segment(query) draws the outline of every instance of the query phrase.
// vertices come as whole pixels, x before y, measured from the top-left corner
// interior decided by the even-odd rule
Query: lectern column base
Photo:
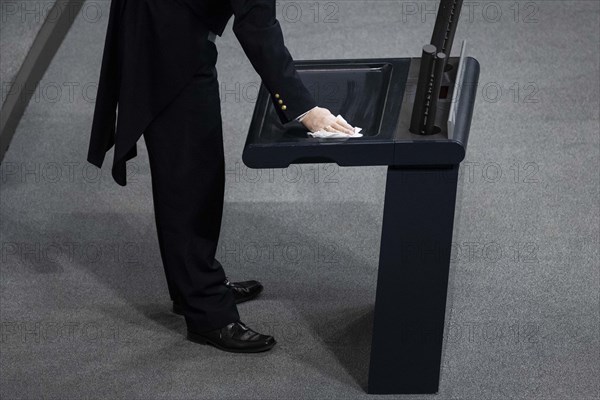
[[[459,165],[431,167],[388,167],[374,319],[368,390],[372,394],[429,394],[438,392],[444,327],[446,300]]]

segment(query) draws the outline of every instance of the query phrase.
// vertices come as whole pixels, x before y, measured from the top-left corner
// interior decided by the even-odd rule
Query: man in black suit
[[[352,127],[332,115],[327,109],[319,107],[299,77],[290,54],[284,44],[281,28],[275,16],[275,0],[112,0],[87,160],[98,167],[102,166],[106,152],[114,145],[112,176],[119,185],[126,186],[126,162],[137,155],[136,142],[143,133],[147,147],[151,171],[154,208],[160,251],[174,312],[185,315],[189,339],[232,352],[255,352],[268,350],[275,345],[274,337],[254,332],[240,321],[236,304],[257,297],[263,286],[257,281],[231,283],[226,277],[223,268],[215,258],[221,223],[225,176],[219,90],[216,68],[217,52],[214,38],[221,36],[229,19],[234,15],[233,30],[244,51],[272,96],[273,104],[282,123],[297,119],[313,132],[322,129],[352,133]]]

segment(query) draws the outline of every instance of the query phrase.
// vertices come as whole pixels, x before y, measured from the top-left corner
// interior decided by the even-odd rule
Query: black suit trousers
[[[152,179],[153,200],[159,247],[171,298],[182,303],[188,329],[200,332],[220,328],[239,319],[233,295],[224,283],[226,276],[221,265],[215,258],[220,232],[224,197],[225,169],[219,89],[216,70],[217,50],[214,43],[210,42],[205,51],[197,56],[202,58],[201,66],[186,86],[152,121],[143,133],[148,152]]]

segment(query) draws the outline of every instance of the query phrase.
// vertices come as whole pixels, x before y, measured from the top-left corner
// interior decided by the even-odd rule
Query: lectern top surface
[[[267,90],[261,84],[243,155],[244,162],[251,168],[267,168],[286,167],[293,163],[321,163],[332,162],[342,166],[381,165],[429,165],[435,163],[458,164],[464,156],[468,126],[464,126],[462,137],[458,123],[454,138],[448,138],[446,125],[456,71],[450,67],[444,78],[446,99],[440,99],[435,123],[441,126],[438,134],[425,136],[412,134],[408,129],[418,73],[420,59],[410,58],[382,58],[376,59],[294,61],[300,75],[320,106],[328,108],[334,115],[341,114],[351,125],[361,127],[363,136],[358,138],[326,139],[309,137],[305,127],[296,120],[282,125],[277,115]],[[475,90],[465,90],[458,96],[467,101],[464,107],[458,107],[458,112],[464,114],[470,123]],[[469,59],[465,69],[470,70],[472,80],[477,80],[479,68],[475,59]],[[449,64],[457,63],[458,58],[450,58]]]

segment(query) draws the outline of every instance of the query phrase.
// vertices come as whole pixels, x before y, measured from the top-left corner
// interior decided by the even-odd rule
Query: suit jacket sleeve
[[[254,68],[261,78],[270,95],[278,115],[282,123],[289,122],[317,105],[315,100],[302,81],[293,63],[293,59],[285,45],[281,28],[276,16],[276,7],[275,0],[230,0],[234,15],[233,31]]]

